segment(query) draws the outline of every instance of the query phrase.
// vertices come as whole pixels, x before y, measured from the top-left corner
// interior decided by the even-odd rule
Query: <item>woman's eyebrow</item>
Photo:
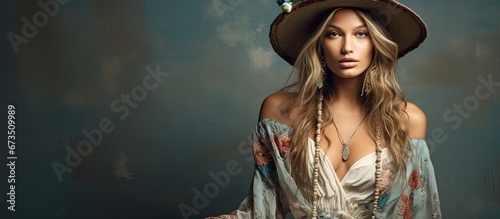
[[[343,29],[335,25],[331,24],[329,24],[328,27],[329,27],[343,31]],[[362,28],[367,26],[364,24],[362,24],[352,29],[357,29]]]

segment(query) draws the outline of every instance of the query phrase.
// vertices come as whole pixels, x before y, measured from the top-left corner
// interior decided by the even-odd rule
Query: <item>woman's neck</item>
[[[332,88],[334,93],[334,97],[331,104],[333,104],[334,108],[344,111],[350,111],[354,113],[359,112],[363,112],[363,108],[365,101],[365,96],[361,96],[361,91],[364,77],[360,75],[359,77],[351,78],[341,78],[335,75],[333,80],[333,84]]]

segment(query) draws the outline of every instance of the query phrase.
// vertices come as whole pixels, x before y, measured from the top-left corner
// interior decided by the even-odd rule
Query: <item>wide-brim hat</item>
[[[293,66],[304,45],[322,20],[335,8],[359,8],[373,15],[377,16],[389,33],[391,38],[398,46],[398,57],[401,57],[418,47],[424,40],[427,36],[427,28],[424,22],[417,13],[406,6],[393,0],[304,0],[294,4],[290,12],[284,12],[277,16],[277,17],[271,25],[269,36],[273,49],[285,60]]]

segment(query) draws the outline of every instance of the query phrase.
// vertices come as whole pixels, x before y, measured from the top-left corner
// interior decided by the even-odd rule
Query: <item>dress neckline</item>
[[[327,164],[327,168],[331,169],[334,174],[335,178],[340,181],[341,185],[344,185],[344,180],[346,177],[351,171],[352,170],[358,168],[361,162],[369,158],[374,155],[375,155],[375,151],[366,155],[359,159],[350,167],[349,168],[344,175],[344,177],[340,180],[329,158],[323,150],[324,149],[320,149],[321,155],[325,160]],[[309,137],[308,136],[308,140],[310,144],[314,145],[316,143]],[[388,148],[386,147],[384,148],[382,148],[382,153]]]

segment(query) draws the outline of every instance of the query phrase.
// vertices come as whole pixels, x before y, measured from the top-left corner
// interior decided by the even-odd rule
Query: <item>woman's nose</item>
[[[352,47],[352,41],[349,36],[345,36],[344,38],[342,47],[341,52],[343,54],[348,54],[353,52]]]

